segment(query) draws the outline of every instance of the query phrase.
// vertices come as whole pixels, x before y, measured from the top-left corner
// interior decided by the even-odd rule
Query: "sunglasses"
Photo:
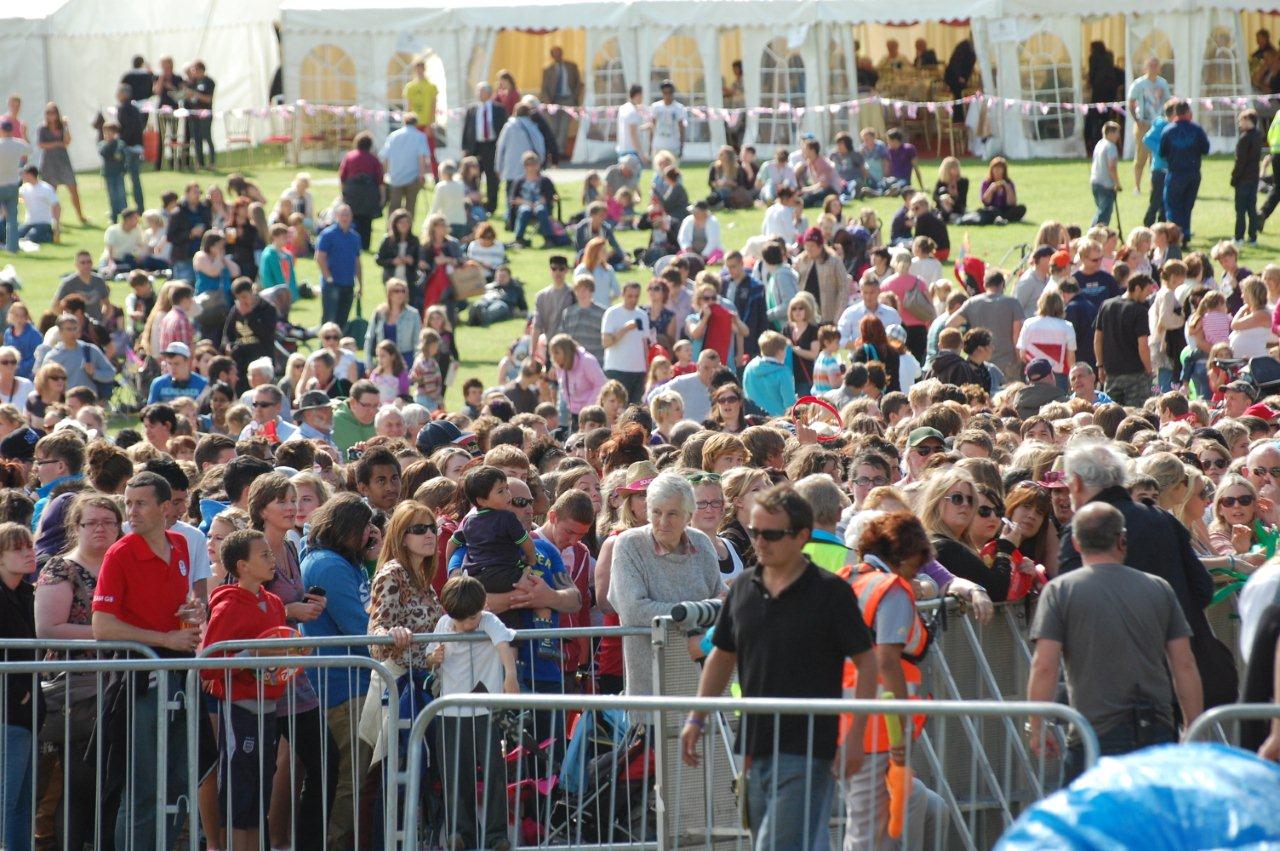
[[[270,408],[276,405],[278,403],[271,402],[267,402],[255,401],[253,403],[253,407],[259,409],[265,409]]]
[[[956,492],[946,495],[945,499],[954,506],[968,505],[972,506],[974,502],[974,496]]]
[[[885,476],[879,476],[872,478],[863,476],[856,478],[852,481],[856,486],[863,487],[873,486],[877,487],[882,486],[887,484],[888,480]]]
[[[17,360],[9,359],[0,360],[0,365],[9,366],[16,366],[18,362]]]
[[[722,403],[726,404],[733,403],[737,403],[741,402],[741,397],[734,395],[728,395],[717,398],[717,403]]]
[[[1220,503],[1223,506],[1229,508],[1235,507],[1237,504],[1241,507],[1247,507],[1253,504],[1255,500],[1254,494],[1245,494],[1238,497],[1225,496],[1221,498]]]
[[[1204,457],[1199,459],[1202,469],[1207,470],[1211,468],[1224,469],[1228,467],[1229,463],[1229,459]]]
[[[658,293],[665,292],[665,288],[654,286],[656,287],[649,287],[647,292],[654,293]]]
[[[993,516],[1002,517],[1003,513],[1000,509],[993,506],[988,506],[984,505],[977,508],[977,513],[980,518],[989,518]],[[959,496],[959,494],[954,494],[951,496]]]
[[[408,527],[407,533],[413,535],[417,535],[436,534],[438,525],[434,524],[419,523],[421,524],[414,524]]]
[[[926,457],[934,453],[943,451],[943,447],[930,445],[922,445],[911,448],[913,451],[922,457]]]
[[[532,499],[523,497],[511,497],[511,505],[518,508],[525,508],[530,506],[534,503]]]
[[[1257,476],[1269,475],[1274,478],[1280,478],[1280,467],[1276,466],[1270,467],[1262,467],[1256,466],[1252,468],[1254,474]]]
[[[763,530],[752,527],[747,527],[746,532],[751,539],[762,539],[768,542],[777,542],[786,537],[794,534],[794,530],[788,529],[769,529]]]

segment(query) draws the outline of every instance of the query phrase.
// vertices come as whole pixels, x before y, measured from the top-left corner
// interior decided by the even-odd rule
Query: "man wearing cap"
[[[304,394],[299,401],[295,414],[298,428],[285,440],[317,440],[337,448],[332,435],[334,416],[334,412],[328,395],[319,390],[311,390]]]
[[[1221,417],[1234,419],[1245,415],[1246,410],[1257,401],[1258,389],[1252,382],[1244,379],[1237,379],[1223,386],[1223,403],[1220,412]]]
[[[1157,287],[1148,275],[1136,274],[1128,278],[1126,295],[1110,299],[1103,303],[1095,322],[1094,351],[1106,391],[1119,405],[1140,407],[1152,394],[1152,383],[1155,375],[1148,344],[1149,333],[1147,300]]]
[[[1016,283],[1014,296],[1021,305],[1025,319],[1037,314],[1037,303],[1041,294],[1050,281],[1050,271],[1055,248],[1048,246],[1039,246],[1033,253],[1027,269]]]
[[[191,370],[191,352],[186,343],[174,341],[168,344],[163,351],[161,356],[168,369],[168,373],[160,376],[152,382],[148,396],[148,404],[166,402],[179,397],[199,398],[209,383],[205,378]]]
[[[3,226],[5,249],[10,253],[17,253],[19,240],[17,227],[20,178],[21,171],[31,153],[30,145],[22,139],[14,136],[15,125],[11,119],[0,119],[0,209],[5,213],[4,223],[12,223],[12,227]]]
[[[424,457],[428,457],[437,450],[445,446],[458,445],[475,455],[476,451],[476,436],[471,433],[464,433],[454,424],[445,420],[435,420],[426,424],[420,431],[416,439],[417,447]]]
[[[673,154],[679,161],[683,156],[683,146],[686,138],[688,113],[684,105],[674,99],[675,89],[674,83],[669,79],[663,79],[660,85],[661,99],[650,105],[650,126],[652,130],[651,147],[651,158],[659,152],[665,150]]]
[[[926,464],[930,455],[945,451],[945,438],[941,432],[932,427],[922,426],[909,431],[906,456],[907,476],[897,484],[901,485],[920,481]]]
[[[1027,386],[1021,389],[1015,397],[1015,406],[1019,417],[1025,419],[1037,414],[1044,405],[1068,399],[1068,394],[1058,387],[1054,379],[1052,363],[1047,358],[1039,357],[1029,362],[1026,369]]]

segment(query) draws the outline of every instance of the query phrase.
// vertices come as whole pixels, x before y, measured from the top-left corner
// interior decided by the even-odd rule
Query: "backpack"
[[[365,174],[356,174],[342,184],[341,190],[342,198],[350,207],[354,216],[375,219],[381,217],[382,205],[381,188],[371,175]]]

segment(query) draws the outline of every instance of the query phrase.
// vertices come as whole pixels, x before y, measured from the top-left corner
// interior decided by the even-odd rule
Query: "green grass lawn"
[[[952,228],[953,258],[966,233],[973,253],[997,265],[1012,246],[1032,241],[1040,222],[1051,218],[1087,226],[1094,209],[1088,183],[1088,161],[1054,161],[1014,162],[1010,172],[1029,211],[1025,223],[998,227]],[[102,232],[108,222],[105,188],[98,174],[80,174],[80,187],[89,226],[77,224],[64,191],[64,229],[61,244],[43,246],[39,252],[0,259],[0,264],[13,262],[23,282],[22,298],[41,312],[50,302],[59,277],[72,269],[74,252],[84,247],[98,257],[102,250]],[[1194,213],[1195,247],[1206,249],[1219,239],[1231,237],[1234,219],[1229,158],[1221,157],[1206,161],[1200,196]],[[477,375],[488,384],[494,382],[498,362],[522,329],[523,320],[514,319],[485,329],[462,327],[457,334],[462,358],[461,378]],[[546,283],[546,261],[552,252],[535,249],[515,250],[508,255],[515,277],[524,282],[529,302]],[[287,187],[297,169],[278,162],[259,162],[242,170],[273,200]],[[757,233],[763,212],[759,209],[719,213],[725,245],[730,249],[741,245],[750,235]],[[1119,201],[1120,218],[1126,230],[1139,224],[1147,201],[1131,193],[1132,164],[1123,163],[1120,176],[1127,186]],[[1242,262],[1255,270],[1273,260],[1280,249],[1279,223],[1257,243],[1242,250]],[[148,204],[156,204],[161,192],[170,189],[180,192],[189,175],[147,170],[143,178]],[[368,316],[383,298],[380,273],[370,257],[365,258],[364,314]],[[335,170],[310,168],[317,204],[327,205],[338,190]],[[293,316],[301,324],[314,325],[319,321],[319,299],[298,303]],[[580,181],[560,184],[566,217],[579,208]],[[966,161],[963,168],[971,181],[971,205],[986,167],[978,161]],[[885,224],[901,202],[897,198],[863,201],[877,210]],[[624,249],[646,243],[647,231],[618,234]],[[690,177],[690,196],[700,196],[702,169],[694,165],[685,171]],[[315,282],[318,277],[313,261],[301,262],[298,279]],[[205,184],[220,182],[231,167],[224,161],[221,175],[201,174],[198,179]],[[924,161],[920,167],[931,187],[937,161]],[[127,288],[123,283],[111,284],[118,304],[127,296]],[[429,204],[429,192],[419,202],[417,231]],[[451,407],[460,401],[455,387],[448,397]],[[375,249],[384,222],[375,223]],[[626,280],[642,271],[622,276]]]

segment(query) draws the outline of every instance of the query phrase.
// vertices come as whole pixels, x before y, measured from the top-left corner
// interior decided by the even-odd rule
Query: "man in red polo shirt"
[[[126,516],[133,530],[109,548],[104,557],[93,599],[93,632],[97,640],[130,641],[152,646],[167,657],[192,655],[200,640],[199,626],[184,628],[181,620],[199,621],[203,615],[185,609],[190,587],[191,563],[184,536],[166,530],[165,509],[172,496],[168,481],[154,472],[141,472],[128,481],[125,492]],[[158,691],[152,684],[110,722],[111,746],[129,746],[132,775],[125,782],[115,829],[115,845],[121,848],[154,849],[156,845],[157,724],[164,722],[168,737],[167,801],[173,802],[186,791],[186,713],[180,709],[160,717]],[[185,677],[172,672],[167,676],[166,697],[171,701],[185,686]],[[167,818],[166,845],[177,843],[182,816]],[[132,740],[125,733],[132,729]]]

